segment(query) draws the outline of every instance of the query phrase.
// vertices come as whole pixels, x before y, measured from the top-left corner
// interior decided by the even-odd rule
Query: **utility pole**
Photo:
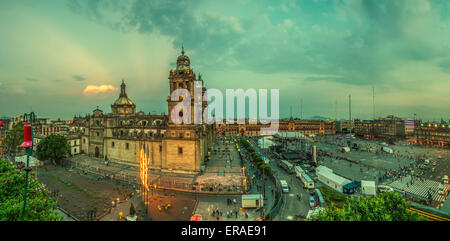
[[[334,113],[335,111],[334,115],[335,113],[335,121],[337,121],[337,98],[335,101],[335,108]]]
[[[351,95],[349,95],[349,121],[351,122],[352,119],[351,114]]]
[[[301,117],[300,117],[303,121],[303,100],[301,97]]]
[[[375,96],[374,85],[373,88],[373,120],[375,120]]]
[[[32,155],[33,151],[34,142],[33,139],[33,127],[32,123],[36,121],[36,117],[33,111],[29,114],[24,114],[24,143],[19,146],[25,148],[26,156],[27,154],[27,159],[26,168],[23,169],[26,171],[25,183],[24,194],[24,200],[22,212],[22,221],[26,220],[25,219],[25,215],[27,196],[29,173],[32,169],[29,166],[29,157]]]

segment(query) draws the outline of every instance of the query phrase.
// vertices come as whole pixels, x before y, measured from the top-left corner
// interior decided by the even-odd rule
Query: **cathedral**
[[[111,105],[111,113],[105,113],[97,107],[92,114],[84,117],[75,117],[70,132],[79,134],[81,142],[80,148],[82,153],[111,162],[139,167],[141,147],[149,159],[149,170],[155,172],[164,172],[198,174],[215,141],[215,126],[203,123],[199,124],[185,124],[175,124],[172,120],[172,115],[178,115],[182,118],[182,112],[176,114],[172,109],[183,100],[173,101],[170,95],[175,89],[185,89],[189,92],[190,96],[194,96],[194,80],[201,84],[200,88],[203,94],[206,90],[200,76],[197,78],[190,66],[190,58],[184,54],[184,48],[177,60],[175,70],[170,70],[169,77],[169,95],[167,99],[168,109],[168,115],[153,115],[142,112],[136,112],[136,105],[127,95],[125,82],[122,81],[119,98]],[[207,105],[206,101],[202,101],[201,105],[203,110]],[[194,112],[194,101],[191,100],[191,112]]]

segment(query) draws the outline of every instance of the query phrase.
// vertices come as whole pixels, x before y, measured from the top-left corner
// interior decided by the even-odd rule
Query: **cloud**
[[[88,85],[83,91],[84,94],[86,95],[93,94],[104,93],[113,92],[118,90],[118,88],[111,85],[102,85],[98,86],[94,85]]]
[[[310,98],[315,98],[321,92],[321,104],[314,103],[310,106],[316,112],[327,109],[330,103],[342,95],[344,99],[351,93],[353,98],[367,98],[370,107],[371,86],[375,86],[377,93],[391,95],[390,99],[377,96],[380,110],[384,101],[386,110],[398,113],[419,95],[424,106],[440,108],[436,113],[448,113],[448,94],[442,93],[449,88],[450,61],[446,53],[450,52],[449,2],[438,0],[362,0],[272,1],[268,0],[252,1],[229,0],[225,3],[221,1],[123,0],[71,0],[57,3],[10,3],[16,8],[7,8],[0,17],[0,28],[7,30],[0,43],[0,61],[5,63],[0,73],[4,81],[0,91],[7,92],[11,84],[26,84],[25,89],[31,104],[38,99],[31,88],[41,87],[47,93],[63,99],[72,94],[74,99],[79,98],[83,89],[90,84],[99,85],[95,80],[111,80],[100,84],[120,85],[113,82],[123,77],[130,80],[129,86],[130,97],[139,104],[166,109],[166,103],[152,100],[164,100],[167,90],[167,77],[170,63],[175,61],[182,43],[195,71],[204,73],[206,87],[221,88],[228,86],[232,88],[279,88],[285,99],[286,107],[296,100],[298,91],[312,90]],[[24,77],[39,77],[39,82],[27,82]],[[314,113],[310,115],[330,116],[330,113]],[[388,104],[398,98],[398,106]],[[70,16],[65,20],[60,19],[61,14]],[[336,85],[339,89],[323,88]],[[31,37],[34,45],[28,44]],[[51,80],[62,80],[59,84]],[[46,55],[46,61],[39,61]],[[34,48],[35,44],[44,48]],[[16,91],[21,92],[21,88],[16,87]]]
[[[8,86],[8,91],[15,94],[26,94],[26,91],[24,86],[20,85],[12,85]]]
[[[367,85],[392,82],[384,73],[394,70],[397,64],[403,61],[425,61],[444,56],[450,49],[442,43],[449,42],[450,30],[443,24],[449,20],[440,19],[438,14],[441,7],[440,2],[423,0],[348,0],[328,2],[322,1],[283,1],[277,4],[280,11],[259,11],[267,9],[257,2],[249,2],[241,13],[232,0],[229,7],[218,7],[217,3],[205,4],[201,1],[128,1],[117,3],[113,1],[79,1],[71,3],[74,12],[108,25],[122,31],[137,31],[143,34],[158,33],[172,37],[174,45],[178,47],[184,44],[188,54],[193,53],[197,59],[197,64],[204,68],[239,68],[247,70],[270,73],[281,72],[294,72],[327,75],[340,75],[333,81],[356,85]]]
[[[80,75],[74,75],[72,76],[74,80],[78,81],[82,81],[86,79],[82,76]]]
[[[34,82],[39,81],[38,79],[34,78],[25,78],[25,80],[32,81]]]

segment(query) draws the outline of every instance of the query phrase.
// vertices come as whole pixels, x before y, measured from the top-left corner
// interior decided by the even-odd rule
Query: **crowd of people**
[[[383,175],[379,177],[379,181],[391,180],[390,181],[399,179],[408,175],[415,175],[419,180],[422,179],[428,168],[434,173],[436,162],[428,162],[431,158],[430,154],[420,154],[416,153],[413,146],[411,146],[404,148],[398,148],[395,146],[388,146],[392,150],[392,154],[382,150],[382,147],[388,145],[385,143],[374,141],[363,143],[340,137],[318,137],[319,141],[327,144],[341,147],[346,146],[351,146],[350,143],[357,143],[357,148],[352,148],[352,151],[361,152],[371,152],[377,155],[389,156],[397,160],[398,167],[396,168],[383,169]],[[330,158],[338,160],[343,160],[351,162],[358,163],[358,160],[352,160],[337,153],[330,153],[322,150],[317,152],[319,161],[323,158]],[[361,162],[360,165],[364,165]]]

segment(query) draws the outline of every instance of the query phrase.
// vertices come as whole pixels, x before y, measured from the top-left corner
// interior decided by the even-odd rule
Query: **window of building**
[[[85,144],[86,143],[86,139],[83,139],[83,143]]]
[[[178,147],[178,154],[183,154],[183,150],[182,147]]]
[[[111,144],[112,148],[116,147],[115,146],[115,143],[113,141]]]
[[[159,151],[162,152],[162,145],[159,146]]]
[[[129,147],[129,143],[126,143],[126,148],[128,151]]]
[[[96,132],[97,136],[100,136],[100,133],[98,132]]]

